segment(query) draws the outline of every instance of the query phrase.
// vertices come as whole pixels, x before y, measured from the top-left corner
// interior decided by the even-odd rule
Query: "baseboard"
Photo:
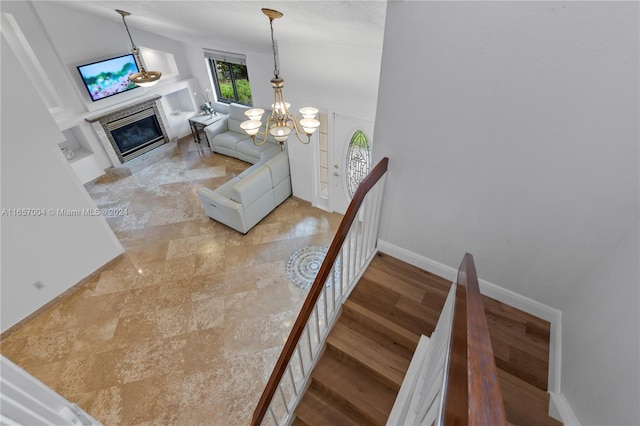
[[[521,310],[549,322],[550,326],[550,351],[548,385],[549,392],[560,392],[561,340],[561,311],[484,280],[479,279],[479,286],[482,294]],[[457,274],[457,269],[382,240],[378,240],[378,247],[379,251],[451,281],[455,281]]]
[[[580,423],[565,397],[562,393],[550,392],[550,400],[549,415],[557,420],[561,421],[566,426],[580,426]]]
[[[125,254],[121,253],[87,276],[40,307],[30,314],[0,334],[0,343],[20,330],[30,322],[45,312],[57,305],[77,291],[94,277],[100,274],[117,261]]]

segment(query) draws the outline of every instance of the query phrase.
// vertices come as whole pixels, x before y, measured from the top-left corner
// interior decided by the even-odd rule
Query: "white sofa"
[[[275,140],[271,139],[262,146],[256,146],[248,135],[239,127],[239,123],[244,119],[244,106],[231,104],[228,118],[215,123],[205,128],[211,149],[216,152],[241,159],[254,164],[242,173],[214,190],[203,187],[198,188],[197,192],[206,213],[209,217],[238,231],[245,234],[274,209],[292,195],[288,152],[283,152]]]
[[[227,117],[208,126],[204,129],[212,151],[239,159],[254,164],[260,161],[266,157],[271,157],[276,148],[280,152],[280,147],[276,140],[270,135],[262,146],[256,146],[251,138],[245,131],[240,128],[240,124],[244,121],[248,119],[243,113],[250,108],[243,105],[233,103],[229,105],[229,113]],[[271,113],[269,111],[265,111],[265,116]],[[272,150],[272,154],[267,152]],[[258,134],[256,137],[261,138]]]
[[[292,194],[288,155],[286,151],[279,153],[269,160],[257,163],[239,175],[214,190],[204,187],[196,189],[206,214],[211,218],[245,234],[260,221]]]

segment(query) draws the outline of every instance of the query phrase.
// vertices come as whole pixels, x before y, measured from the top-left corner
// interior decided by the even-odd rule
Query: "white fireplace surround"
[[[135,154],[140,155],[153,149],[170,141],[165,125],[166,119],[162,105],[160,101],[161,95],[156,95],[146,99],[113,109],[108,112],[95,116],[84,119],[90,123],[111,162],[114,167],[120,166],[125,162],[135,157],[124,158],[110,132],[114,128],[113,123],[118,122],[132,115],[145,112],[145,110],[153,110],[153,114],[141,114],[144,116],[155,115],[163,135],[163,139],[143,148]]]

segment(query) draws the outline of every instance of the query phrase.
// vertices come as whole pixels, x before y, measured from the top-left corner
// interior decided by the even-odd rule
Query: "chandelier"
[[[115,11],[122,16],[123,21],[132,45],[132,52],[140,69],[140,72],[133,74],[128,77],[131,82],[143,87],[149,87],[155,85],[163,74],[159,71],[146,71],[141,60],[139,49],[135,45],[126,22],[125,17],[131,15],[130,13],[122,10],[116,9]]]
[[[312,107],[303,107],[299,111],[303,118],[298,121],[295,116],[289,112],[290,104],[285,101],[283,93],[284,81],[279,75],[273,28],[273,20],[283,16],[282,12],[262,7],[262,12],[269,18],[274,62],[274,77],[270,80],[274,91],[274,100],[271,113],[267,120],[265,131],[261,132],[263,109],[259,108],[251,108],[244,113],[249,119],[241,123],[241,127],[251,136],[255,145],[261,146],[267,141],[268,135],[273,136],[280,145],[282,150],[287,139],[291,132],[294,131],[298,140],[305,145],[311,141],[311,136],[319,126],[320,122],[316,118],[319,109]],[[256,135],[264,136],[261,141],[256,141]]]

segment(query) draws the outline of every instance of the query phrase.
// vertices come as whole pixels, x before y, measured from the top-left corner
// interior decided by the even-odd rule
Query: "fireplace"
[[[158,147],[169,141],[162,119],[160,111],[161,106],[159,102],[160,96],[156,95],[147,100],[123,107],[100,116],[86,119],[96,131],[106,151],[114,166],[118,166]]]
[[[164,137],[161,130],[160,125],[153,109],[153,108],[136,113],[124,118],[108,123],[107,126],[110,138],[116,145],[125,162],[140,155],[165,143]]]

